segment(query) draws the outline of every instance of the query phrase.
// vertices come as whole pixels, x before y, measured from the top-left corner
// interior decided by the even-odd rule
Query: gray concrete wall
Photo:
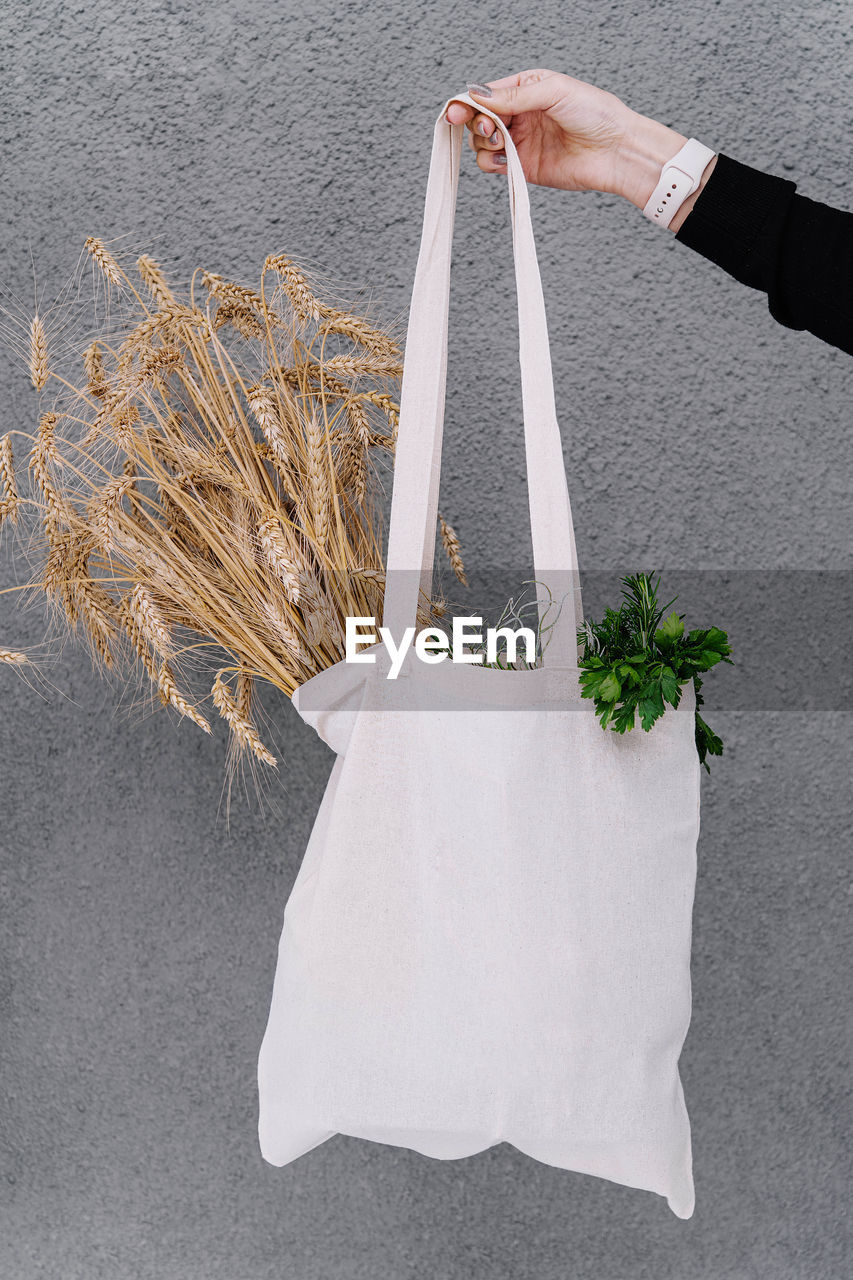
[[[70,645],[45,692],[0,675],[0,839],[3,915],[0,937],[0,1272],[18,1280],[378,1280],[665,1280],[820,1280],[850,1272],[849,996],[842,980],[849,957],[850,709],[728,706],[715,715],[728,750],[704,784],[693,959],[694,1017],[681,1065],[694,1136],[697,1210],[682,1223],[653,1195],[537,1164],[506,1145],[456,1163],[339,1136],[283,1170],[264,1165],[256,1144],[256,1059],[268,1008],[281,917],[330,765],[330,754],[279,696],[264,699],[285,762],[264,803],[236,797],[228,833],[220,809],[225,744],[161,713],[141,719]],[[280,249],[352,280],[376,285],[386,316],[405,309],[414,267],[430,133],[439,104],[466,81],[544,64],[602,84],[652,114],[748,163],[796,178],[803,194],[853,208],[849,163],[851,5],[834,0],[786,9],[766,0],[662,3],[419,3],[104,3],[2,5],[2,284],[30,307],[33,259],[47,298],[67,279],[87,235],[121,236],[186,277],[197,266],[252,279],[266,253]],[[533,198],[582,566],[849,569],[853,361],[813,337],[776,326],[764,302],[612,198],[534,190]],[[510,562],[525,512],[520,445],[500,409],[517,398],[505,192],[467,157],[459,218],[443,507],[458,526],[470,561]],[[18,364],[4,348],[0,373],[1,425],[33,423],[36,401]],[[5,644],[34,644],[44,634],[41,613],[17,611],[0,596],[0,635]],[[6,545],[2,584],[16,581]]]

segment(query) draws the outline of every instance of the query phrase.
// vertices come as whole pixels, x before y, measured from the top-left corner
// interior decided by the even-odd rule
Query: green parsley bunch
[[[703,704],[701,674],[720,662],[731,663],[727,633],[716,627],[685,632],[683,616],[674,611],[663,618],[677,597],[661,608],[657,599],[660,575],[639,573],[622,577],[623,601],[618,610],[607,609],[601,622],[586,622],[578,629],[578,642],[583,654],[579,660],[582,697],[593,699],[601,726],[623,734],[634,727],[638,716],[643,729],[648,732],[670,704],[675,709],[681,699],[681,686],[692,680],[696,696],[696,744],[701,764],[710,772],[707,755],[722,755],[723,743],[699,715],[698,707]]]

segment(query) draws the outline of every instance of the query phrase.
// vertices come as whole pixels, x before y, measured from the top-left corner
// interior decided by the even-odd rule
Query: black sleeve
[[[853,355],[853,214],[816,202],[797,193],[795,182],[757,170],[720,153],[713,171],[675,238],[719,265],[736,279],[767,294],[769,311],[776,321],[792,329],[807,330],[832,345]]]

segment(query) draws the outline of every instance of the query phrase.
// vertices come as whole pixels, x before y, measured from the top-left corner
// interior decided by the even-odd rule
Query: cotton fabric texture
[[[413,659],[397,680],[387,680],[388,656],[377,647],[373,667],[340,663],[307,681],[293,696],[294,706],[337,756],[295,884],[285,906],[269,1013],[258,1061],[260,1149],[267,1163],[284,1166],[338,1133],[408,1148],[437,1159],[461,1159],[504,1141],[541,1162],[663,1195],[678,1218],[690,1218],[694,1208],[690,1127],[677,1065],[691,1013],[690,948],[699,815],[700,767],[694,739],[695,699],[691,685],[649,732],[602,732],[591,702],[580,698],[576,629],[581,613],[575,540],[553,390],[545,313],[523,170],[507,136],[508,181],[517,289],[523,412],[534,561],[543,607],[549,590],[564,604],[539,668],[510,672],[449,662],[430,667]],[[384,621],[394,633],[415,622],[418,588],[431,588],[444,410],[451,247],[463,128],[445,121],[447,103],[436,124],[406,348],[389,538]]]

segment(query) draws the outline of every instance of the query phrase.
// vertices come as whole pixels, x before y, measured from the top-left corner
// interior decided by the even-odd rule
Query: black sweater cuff
[[[762,172],[720,153],[713,171],[682,226],[676,234],[677,239],[717,264],[747,286],[771,292],[785,221],[797,186],[793,181]]]

